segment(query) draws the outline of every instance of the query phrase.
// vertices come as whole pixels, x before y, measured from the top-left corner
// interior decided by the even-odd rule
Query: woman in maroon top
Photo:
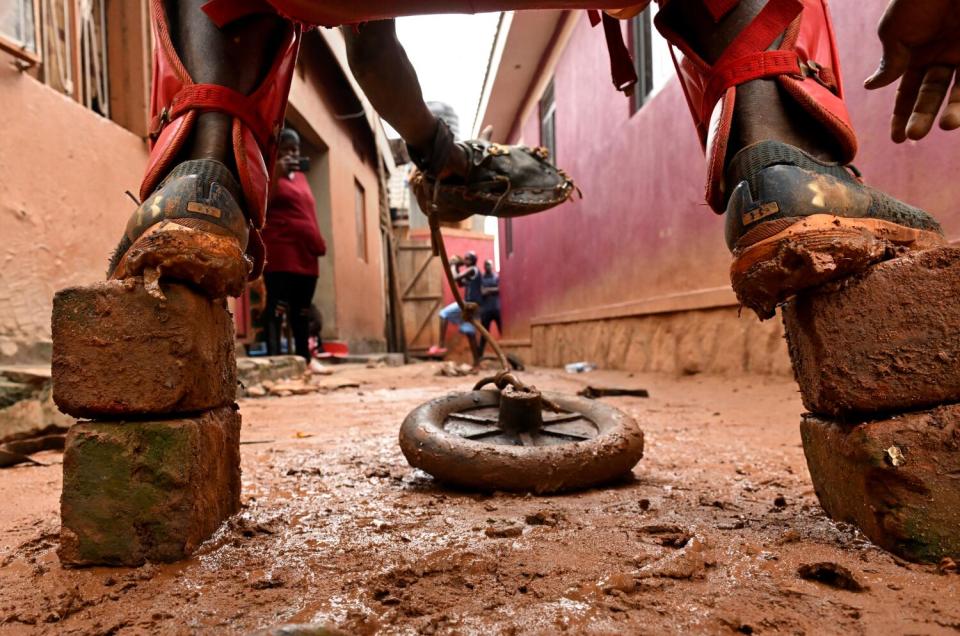
[[[326,253],[326,245],[317,225],[315,200],[301,166],[299,134],[288,128],[281,131],[279,150],[263,236],[267,255],[264,273],[267,301],[265,316],[269,355],[280,354],[280,333],[282,320],[278,313],[278,304],[286,304],[286,312],[294,337],[296,353],[309,361],[308,330],[311,304],[319,273],[318,258]]]

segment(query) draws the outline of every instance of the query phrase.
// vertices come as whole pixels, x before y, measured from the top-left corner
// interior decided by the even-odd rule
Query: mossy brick
[[[874,543],[906,559],[934,563],[945,557],[960,559],[960,405],[948,405],[929,410],[909,413],[855,424],[839,422],[813,415],[803,416],[801,434],[808,467],[820,504],[831,518],[856,525]]]
[[[240,509],[239,414],[233,405],[190,417],[158,421],[110,422],[82,422],[69,429],[64,453],[60,561],[66,566],[107,565],[137,566],[146,562],[171,562],[186,558],[229,517]]]
[[[61,410],[77,417],[104,419],[120,417],[198,412],[231,404],[235,400],[237,383],[233,322],[224,302],[210,300],[185,286],[173,284],[163,286],[164,299],[155,298],[146,292],[140,278],[65,289],[55,294],[52,319],[54,400]]]
[[[960,247],[944,247],[910,254],[884,262],[856,276],[799,294],[783,308],[783,317],[793,368],[807,410],[832,417],[894,413],[960,402],[960,337],[956,334],[960,320]]]

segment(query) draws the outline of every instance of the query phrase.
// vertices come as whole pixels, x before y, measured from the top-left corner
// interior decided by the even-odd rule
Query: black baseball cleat
[[[743,149],[735,155],[727,170],[727,183],[736,184],[727,204],[726,240],[734,256],[731,272],[732,286],[741,304],[754,310],[762,320],[772,317],[778,304],[800,291],[862,271],[877,262],[891,258],[908,250],[928,249],[945,243],[941,227],[930,215],[863,184],[854,168],[818,160],[798,148],[775,141],[765,141]]]

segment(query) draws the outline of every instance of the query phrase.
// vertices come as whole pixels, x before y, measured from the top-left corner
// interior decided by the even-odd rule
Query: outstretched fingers
[[[941,129],[949,131],[960,128],[960,69],[956,69],[956,75],[953,87],[948,98],[948,102],[944,110],[940,120],[940,125]]]
[[[911,69],[904,74],[897,91],[893,116],[891,122],[891,137],[895,143],[904,143],[907,139],[907,126],[914,109],[923,80],[923,71],[916,69]]]
[[[938,65],[927,68],[917,94],[916,100],[906,126],[906,136],[912,140],[921,140],[931,131],[942,106],[950,90],[955,73],[955,69],[951,66]]]
[[[907,72],[910,60],[910,50],[898,41],[886,39],[883,42],[883,55],[876,70],[864,83],[865,88],[872,90],[881,88],[890,85]]]
[[[877,69],[864,83],[866,89],[878,89],[890,85],[907,72],[911,59],[911,50],[901,40],[897,33],[898,18],[895,14],[896,4],[891,4],[887,9],[878,27],[878,35],[882,45],[882,56]]]

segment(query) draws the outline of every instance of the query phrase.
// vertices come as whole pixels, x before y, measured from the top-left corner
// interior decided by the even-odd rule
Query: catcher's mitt
[[[449,177],[439,180],[433,175],[441,169],[449,153],[423,160],[414,159],[418,166],[411,178],[411,187],[422,210],[427,214],[446,222],[457,222],[476,214],[503,217],[516,217],[547,210],[568,200],[576,189],[572,180],[563,172],[548,162],[549,152],[544,148],[531,148],[524,146],[507,146],[480,139],[456,143],[467,154],[469,169],[466,177]],[[438,125],[438,147],[442,138],[451,135],[444,124]]]

